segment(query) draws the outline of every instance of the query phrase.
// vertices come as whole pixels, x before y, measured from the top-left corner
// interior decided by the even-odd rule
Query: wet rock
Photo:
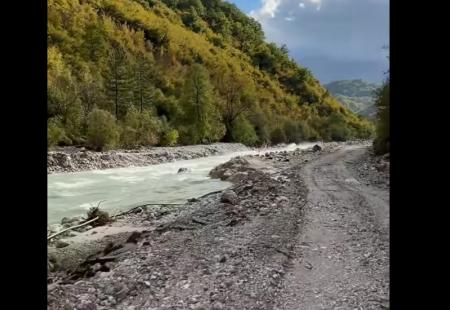
[[[212,310],[221,310],[225,309],[224,305],[220,302],[215,302],[212,307]]]
[[[276,204],[279,206],[285,205],[289,203],[289,199],[287,197],[283,196],[280,196],[275,199]]]
[[[221,179],[222,180],[227,180],[231,177],[239,173],[245,172],[250,169],[249,168],[250,163],[244,158],[240,157],[236,157],[229,161],[216,167],[210,171],[209,175],[213,178]]]
[[[220,202],[227,203],[234,205],[236,205],[238,202],[238,197],[236,193],[234,191],[230,190],[227,190],[222,194]]]
[[[50,234],[56,233],[62,230],[63,228],[64,227],[60,224],[50,224],[48,228],[48,232],[52,233]]]
[[[103,154],[105,155],[101,155],[100,158],[103,160],[111,160],[111,155],[109,154]]]
[[[315,152],[323,150],[322,149],[320,146],[316,144],[316,145],[313,146],[312,151]]]
[[[190,169],[186,168],[182,168],[184,167],[180,168],[179,169],[177,173],[179,173],[177,174],[184,173],[190,172]]]
[[[62,225],[75,224],[81,221],[82,219],[83,218],[79,216],[77,217],[70,218],[64,217],[61,221],[61,223]]]
[[[248,173],[246,172],[237,172],[237,173],[229,175],[228,178],[230,182],[236,183],[240,182],[240,181],[245,179],[248,175]]]
[[[63,248],[69,246],[69,243],[66,242],[61,240],[59,240],[55,243],[55,247],[58,248]]]

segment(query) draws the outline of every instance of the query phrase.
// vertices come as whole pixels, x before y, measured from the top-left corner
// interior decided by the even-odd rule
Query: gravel
[[[385,205],[372,197],[383,199],[389,194],[377,187],[378,194],[374,196],[372,182],[364,174],[354,175],[365,161],[366,148],[360,144],[349,145],[333,143],[323,145],[322,151],[299,150],[288,153],[272,153],[261,156],[246,156],[241,166],[246,173],[235,176],[239,169],[236,159],[226,166],[234,185],[224,193],[214,193],[175,208],[165,209],[157,207],[119,218],[112,226],[127,226],[136,228],[134,243],[128,241],[131,231],[91,241],[90,251],[82,250],[77,263],[71,266],[80,266],[89,254],[92,260],[103,257],[101,250],[111,242],[118,248],[108,254],[117,257],[112,262],[87,264],[91,275],[68,280],[76,268],[62,270],[49,273],[48,309],[301,309],[381,309],[388,301],[388,236],[380,218],[370,208]],[[72,244],[67,247],[52,250],[59,260],[63,251],[74,253],[77,247]],[[340,188],[339,192],[333,191],[333,186]],[[90,237],[96,238],[101,232]]]

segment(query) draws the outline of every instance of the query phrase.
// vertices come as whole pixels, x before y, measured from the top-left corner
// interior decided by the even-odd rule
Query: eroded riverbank
[[[48,152],[47,161],[47,170],[49,174],[53,173],[74,172],[107,169],[123,167],[139,167],[158,164],[180,160],[186,160],[234,152],[247,151],[251,149],[239,143],[216,143],[209,145],[198,145],[171,147],[150,147],[132,150],[114,150],[103,152],[95,152],[87,150],[83,148],[68,147],[60,148]]]

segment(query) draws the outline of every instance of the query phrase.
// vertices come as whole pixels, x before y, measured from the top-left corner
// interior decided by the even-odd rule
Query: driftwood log
[[[96,218],[92,219],[81,224],[70,227],[65,229],[61,231],[51,235],[47,237],[47,240],[50,240],[59,235],[65,232],[78,228],[88,225],[88,224],[93,222],[99,219],[98,218],[97,216]]]
[[[134,207],[126,211],[121,212],[111,216],[111,219],[131,213],[140,208],[147,206],[154,206],[158,205],[165,206],[173,206],[182,205],[185,203],[147,203],[142,205]],[[63,234],[65,232],[78,228],[82,227],[94,222],[100,218],[98,216],[81,224],[70,227],[49,236],[47,238],[48,241],[59,235]],[[201,196],[198,198],[203,198],[210,195],[215,194],[222,192],[222,191],[218,190],[220,191],[214,191]],[[106,200],[103,200],[98,203],[97,208],[99,208],[100,204]],[[198,221],[199,224],[205,224],[202,222]]]

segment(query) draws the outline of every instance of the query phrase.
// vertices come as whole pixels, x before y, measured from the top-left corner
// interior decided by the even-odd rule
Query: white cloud
[[[321,6],[322,0],[304,0],[310,2],[311,4],[315,4],[316,6],[316,10],[320,10]],[[304,9],[306,6],[304,2],[300,2],[299,5],[300,8]]]
[[[312,71],[317,73],[319,78],[327,80],[354,76],[368,77],[373,80],[378,79],[386,62],[385,57],[380,57],[380,47],[389,40],[389,0],[261,0],[260,7],[254,10],[251,16],[260,22],[265,33],[267,41],[279,44],[287,44],[292,56],[306,66],[311,66]]]
[[[316,10],[318,11],[322,8],[321,7],[322,0],[307,0],[309,1],[313,4],[317,5],[316,6]]]
[[[283,0],[261,0],[262,2],[262,6],[259,10],[250,12],[250,16],[254,17],[255,19],[259,19],[265,17],[267,17],[274,18],[276,14],[277,10],[280,5],[282,1]]]
[[[275,18],[279,10],[280,6],[287,5],[293,0],[261,0],[261,7],[257,10],[252,10],[249,15],[254,18],[261,21],[262,19],[271,18],[271,19]],[[304,10],[306,7],[306,1],[311,5],[315,5],[318,12],[321,8],[322,0],[304,0],[297,5]]]

